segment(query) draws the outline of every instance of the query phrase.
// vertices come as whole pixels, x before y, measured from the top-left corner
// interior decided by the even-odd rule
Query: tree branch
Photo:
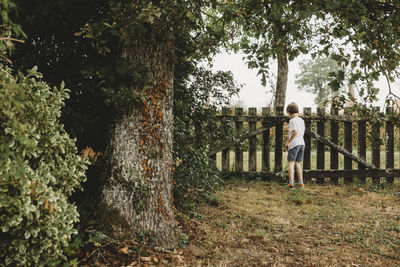
[[[25,41],[23,40],[13,38],[7,37],[2,37],[1,39],[0,37],[0,41],[12,41],[21,43],[25,43]]]

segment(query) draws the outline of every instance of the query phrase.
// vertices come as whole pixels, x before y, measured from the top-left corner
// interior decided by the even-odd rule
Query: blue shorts
[[[303,145],[298,145],[294,147],[290,149],[289,148],[288,155],[288,161],[292,161],[301,162],[303,161],[304,151],[305,146]]]

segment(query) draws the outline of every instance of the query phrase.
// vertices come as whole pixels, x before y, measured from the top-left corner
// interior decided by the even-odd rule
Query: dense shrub
[[[40,81],[41,75],[34,67],[27,75],[20,74],[13,76],[10,69],[0,63],[0,241],[0,266],[46,266],[56,264],[63,256],[63,250],[74,232],[73,224],[78,221],[78,214],[75,205],[68,202],[68,196],[78,188],[81,182],[85,180],[86,161],[77,155],[75,141],[68,136],[63,127],[58,121],[64,101],[68,96],[67,90],[62,87],[52,89],[44,82]]]
[[[176,171],[174,177],[174,191],[175,205],[182,210],[187,211],[191,211],[197,201],[204,199],[212,192],[219,187],[222,181],[221,177],[214,163],[210,162],[208,152],[220,144],[209,144],[210,135],[213,135],[213,140],[221,140],[222,136],[228,139],[233,138],[233,132],[228,133],[233,125],[216,124],[217,107],[224,106],[228,106],[231,96],[239,91],[240,87],[234,80],[231,73],[222,71],[214,72],[204,68],[199,68],[192,71],[192,75],[181,79],[177,76],[175,81],[174,110],[174,157],[176,164]]]

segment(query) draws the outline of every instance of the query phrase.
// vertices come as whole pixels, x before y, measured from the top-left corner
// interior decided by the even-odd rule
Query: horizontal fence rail
[[[352,183],[355,177],[362,182],[366,182],[367,178],[376,183],[381,182],[383,177],[389,183],[393,183],[396,177],[400,177],[400,169],[395,169],[395,127],[389,119],[374,122],[357,116],[348,108],[344,110],[333,109],[328,113],[323,109],[317,109],[317,114],[312,114],[311,108],[305,108],[300,116],[304,119],[306,128],[304,139],[306,145],[304,154],[303,167],[303,174],[304,178],[320,183],[330,181],[337,184],[340,178],[346,183]],[[277,107],[272,115],[271,108],[262,108],[261,114],[257,114],[256,108],[249,108],[246,113],[242,108],[229,109],[223,107],[222,114],[218,116],[216,123],[221,125],[232,123],[235,138],[217,146],[213,145],[216,141],[210,138],[211,152],[208,154],[212,162],[216,162],[216,154],[220,152],[221,170],[226,177],[240,177],[251,178],[260,177],[266,179],[281,179],[287,177],[287,173],[284,169],[284,148],[283,143],[287,138],[289,116],[284,116],[283,107]],[[381,168],[381,146],[384,146],[385,167]],[[343,165],[339,165],[339,155],[343,156]],[[392,114],[393,108],[387,108],[386,114]],[[371,151],[371,158],[367,161],[367,151]],[[245,152],[247,152],[247,165],[244,159]],[[246,142],[246,149],[243,149],[243,142]],[[326,163],[326,155],[330,158]],[[379,113],[379,107],[374,111]],[[262,156],[257,161],[257,155]],[[355,147],[357,152],[352,152]],[[315,159],[311,156],[316,154]],[[381,142],[384,137],[385,142]]]

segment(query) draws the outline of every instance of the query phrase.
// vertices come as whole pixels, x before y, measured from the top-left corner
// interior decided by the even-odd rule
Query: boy
[[[289,136],[288,140],[285,145],[286,149],[288,149],[288,164],[289,188],[294,188],[294,168],[296,169],[298,177],[298,186],[302,188],[304,187],[302,170],[301,163],[303,159],[305,143],[303,138],[304,134],[305,128],[304,120],[299,117],[299,111],[298,107],[296,103],[293,102],[288,105],[286,110],[290,118],[289,125]]]

